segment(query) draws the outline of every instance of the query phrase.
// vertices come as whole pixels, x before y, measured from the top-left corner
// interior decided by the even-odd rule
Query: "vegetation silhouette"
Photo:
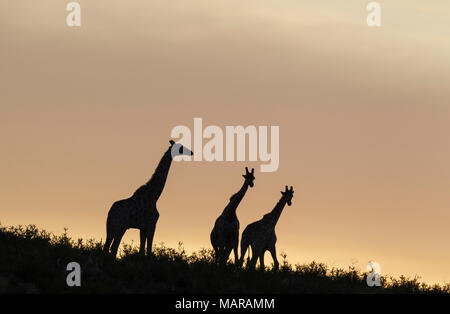
[[[102,242],[91,239],[86,241],[82,239],[74,240],[69,237],[66,230],[62,235],[55,235],[44,230],[39,230],[35,225],[11,227],[0,226],[0,293],[149,293],[153,294],[190,293],[263,293],[281,293],[285,294],[312,293],[426,293],[450,294],[450,285],[428,285],[420,282],[418,278],[409,279],[403,276],[399,278],[381,277],[382,287],[368,287],[366,283],[366,274],[352,267],[347,270],[336,268],[328,268],[325,264],[314,262],[304,265],[291,265],[284,254],[278,271],[270,270],[253,270],[246,268],[241,268],[229,263],[224,266],[220,266],[214,263],[213,250],[204,249],[188,255],[181,245],[176,249],[168,248],[163,245],[155,246],[151,260],[139,253],[139,248],[124,244],[118,260],[109,260],[103,265]],[[66,264],[73,261],[80,263],[82,271],[81,287],[67,287],[66,282]]]

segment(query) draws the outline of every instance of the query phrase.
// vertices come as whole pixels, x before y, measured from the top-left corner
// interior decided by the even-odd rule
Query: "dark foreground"
[[[291,265],[285,260],[280,264],[280,271],[239,269],[232,264],[221,266],[214,265],[211,251],[203,250],[188,256],[183,248],[173,249],[161,246],[154,249],[154,255],[150,258],[140,256],[136,249],[126,245],[119,260],[105,259],[101,253],[102,243],[94,240],[71,240],[66,233],[56,236],[33,226],[0,227],[0,293],[139,293],[162,294],[267,294],[330,293],[354,293],[358,294],[387,293],[450,293],[450,285],[441,286],[437,285],[430,286],[419,282],[417,278],[413,279],[403,278],[382,278],[382,287],[368,287],[366,283],[366,274],[352,268],[346,270],[334,268],[330,269],[324,264],[313,262],[307,265]],[[65,269],[69,262],[78,262],[81,267],[81,287],[69,287],[65,281],[70,272]]]

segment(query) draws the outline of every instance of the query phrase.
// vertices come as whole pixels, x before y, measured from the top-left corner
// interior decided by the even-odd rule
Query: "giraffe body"
[[[150,255],[157,221],[159,217],[159,213],[156,207],[156,203],[163,191],[173,157],[180,155],[192,155],[192,152],[180,144],[170,141],[171,145],[163,156],[150,180],[144,185],[137,189],[135,193],[129,198],[117,201],[114,203],[109,211],[107,219],[107,235],[105,244],[103,249],[107,254],[111,248],[112,256],[116,256],[119,245],[122,238],[127,229],[134,228],[140,230],[140,253],[144,254],[146,242],[147,244],[147,255]]]
[[[260,220],[248,225],[244,230],[241,241],[241,255],[239,261],[239,265],[242,265],[247,249],[251,246],[252,256],[250,260],[250,251],[249,254],[249,261],[248,266],[251,268],[255,268],[257,260],[259,259],[261,269],[265,269],[264,258],[264,254],[267,250],[270,252],[274,262],[274,268],[278,270],[279,264],[276,253],[276,246],[277,239],[275,229],[276,224],[286,204],[291,205],[291,200],[293,196],[293,188],[289,189],[286,187],[285,192],[281,192],[282,196],[280,200],[271,212],[267,214]]]
[[[232,249],[234,252],[235,258],[235,262],[238,263],[239,226],[239,221],[236,214],[236,210],[249,187],[253,187],[254,175],[254,168],[251,173],[246,166],[246,174],[243,176],[245,180],[240,190],[231,197],[229,202],[220,216],[216,219],[215,224],[210,236],[212,246],[215,252],[216,261],[223,264],[227,261]]]

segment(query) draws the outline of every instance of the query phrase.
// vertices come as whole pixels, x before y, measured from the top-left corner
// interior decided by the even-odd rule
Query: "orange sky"
[[[66,27],[65,1],[50,0],[30,1],[0,1],[0,191],[0,222],[5,225],[33,223],[59,234],[66,226],[74,237],[104,239],[106,215],[112,202],[129,196],[150,177],[168,144],[172,127],[179,125],[193,126],[193,117],[202,117],[204,125],[280,125],[280,167],[275,173],[256,172],[255,187],[248,191],[238,210],[241,229],[273,208],[286,184],[294,186],[295,194],[292,206],[285,209],[277,226],[278,252],[285,251],[291,262],[308,262],[315,260],[342,267],[354,265],[364,270],[369,259],[380,262],[382,274],[420,276],[428,282],[450,282],[449,210],[450,206],[450,93],[448,89],[450,81],[450,3],[446,0],[412,3],[406,0],[382,1],[382,28],[371,28],[366,25],[366,1],[355,0],[299,1],[198,1],[79,0],[82,10],[82,27],[77,29]],[[160,215],[154,242],[175,246],[180,239],[189,251],[209,246],[209,233],[229,198],[241,185],[244,166],[260,167],[258,162],[180,162],[172,165],[166,187],[158,203]],[[125,242],[138,242],[138,232],[129,230]]]

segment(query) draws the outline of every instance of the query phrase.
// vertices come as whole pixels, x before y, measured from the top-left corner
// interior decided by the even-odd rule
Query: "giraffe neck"
[[[170,147],[165,153],[161,159],[156,169],[151,178],[146,185],[147,189],[147,193],[151,194],[155,201],[156,202],[159,198],[164,188],[169,171],[172,162],[171,149]]]
[[[231,196],[230,201],[226,208],[224,209],[224,213],[230,215],[236,214],[236,210],[238,206],[243,198],[245,194],[248,189],[248,185],[246,181],[245,180],[242,186],[238,192]]]
[[[271,212],[265,215],[264,217],[268,223],[274,227],[275,227],[286,204],[287,203],[285,197],[282,197]]]

